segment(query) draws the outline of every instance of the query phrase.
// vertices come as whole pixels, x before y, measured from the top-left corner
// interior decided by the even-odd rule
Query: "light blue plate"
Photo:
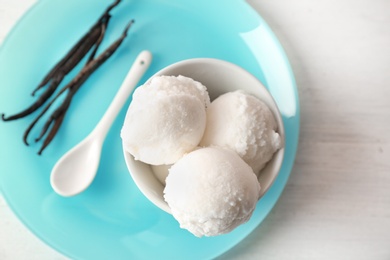
[[[22,141],[23,132],[36,114],[20,120],[6,123],[0,122],[0,183],[3,194],[12,209],[28,228],[48,244],[69,257],[79,259],[205,259],[214,258],[237,244],[259,225],[273,207],[285,186],[293,164],[298,140],[299,124],[299,106],[296,88],[288,61],[279,43],[263,19],[243,0],[222,1],[157,0],[123,1],[115,10],[101,50],[117,38],[129,20],[133,17],[136,21],[128,37],[115,55],[102,66],[86,83],[75,97],[63,125],[55,139],[41,157],[36,154],[40,144],[25,147]],[[286,130],[286,149],[285,158],[280,174],[271,189],[259,202],[251,220],[227,235],[200,239],[181,229],[173,217],[155,207],[139,191],[128,174],[122,153],[119,134],[126,108],[120,114],[107,137],[98,174],[91,187],[81,195],[70,198],[63,198],[55,194],[48,183],[51,169],[60,156],[86,136],[93,128],[105,111],[117,90],[136,55],[143,49],[149,49],[154,55],[154,61],[143,81],[163,67],[180,60],[197,57],[212,57],[230,61],[246,69],[260,79],[268,88],[280,107]],[[111,0],[41,0],[28,12],[9,35],[0,49],[0,111],[8,115],[18,112],[35,100],[29,95],[47,72],[97,19]],[[31,135],[38,135],[39,127]]]

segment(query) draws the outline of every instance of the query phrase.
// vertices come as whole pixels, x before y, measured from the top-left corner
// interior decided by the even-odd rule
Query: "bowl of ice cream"
[[[281,115],[275,102],[270,94],[258,79],[239,66],[222,60],[207,58],[198,58],[178,62],[159,71],[134,93],[121,133],[125,161],[132,178],[141,191],[150,201],[163,210],[173,215],[179,221],[180,225],[197,236],[212,236],[227,233],[250,218],[258,200],[266,193],[277,176],[283,160],[284,128]]]

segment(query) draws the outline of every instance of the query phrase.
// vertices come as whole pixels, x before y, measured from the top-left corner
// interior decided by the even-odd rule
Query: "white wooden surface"
[[[292,259],[362,259],[386,260],[390,258],[390,0],[298,0],[294,1],[272,0],[248,0],[262,14],[276,33],[287,51],[296,75],[301,102],[301,135],[295,167],[286,189],[277,205],[269,216],[248,238],[219,259],[267,259],[271,260]],[[0,196],[0,259],[31,259],[48,260],[65,258],[34,237],[16,218]],[[19,17],[35,0],[0,0],[0,42]]]

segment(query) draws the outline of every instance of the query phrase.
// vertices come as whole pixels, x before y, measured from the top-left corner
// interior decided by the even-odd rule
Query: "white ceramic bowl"
[[[245,91],[257,97],[267,104],[273,113],[278,125],[278,130],[284,145],[284,128],[281,116],[276,104],[271,95],[259,80],[247,71],[236,65],[222,60],[207,58],[198,58],[181,61],[171,65],[157,72],[154,76],[161,75],[169,75],[176,76],[181,75],[189,77],[200,82],[207,87],[211,100],[213,100],[222,94],[240,89]],[[170,209],[164,199],[163,194],[164,186],[156,177],[150,165],[134,160],[133,156],[124,150],[124,157],[129,171],[134,181],[144,195],[154,204],[166,212],[171,213]],[[261,171],[258,178],[261,185],[261,198],[271,186],[278,174],[283,160],[284,152],[284,147],[276,152],[265,168]]]

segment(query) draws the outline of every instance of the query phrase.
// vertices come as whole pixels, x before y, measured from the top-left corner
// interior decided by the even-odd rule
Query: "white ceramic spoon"
[[[85,190],[92,182],[96,175],[100,160],[102,146],[105,138],[114,120],[135,87],[148,68],[153,57],[149,51],[142,51],[137,57],[108,109],[93,131],[82,141],[62,156],[52,169],[50,181],[52,187],[57,194],[67,197],[78,194]]]

